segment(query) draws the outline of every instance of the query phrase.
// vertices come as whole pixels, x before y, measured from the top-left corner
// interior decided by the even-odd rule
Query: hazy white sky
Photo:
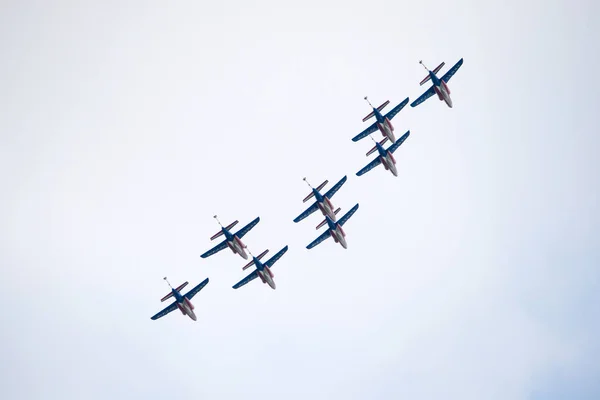
[[[0,382],[5,399],[207,398],[212,399],[596,399],[600,397],[599,224],[599,85],[598,1],[522,1],[472,2],[283,2],[35,1],[3,2],[0,23],[1,142],[0,259],[4,274],[0,282]],[[423,91],[421,59],[431,68],[445,60],[445,71],[463,56],[465,63],[450,83],[455,108],[449,109],[434,97],[416,108],[406,107],[394,120],[397,133],[412,132],[397,152],[398,178],[380,167],[359,178],[354,174],[368,162],[369,139],[354,144],[350,139],[367,126],[360,121],[370,111],[362,97],[394,106],[408,96],[414,101]],[[238,291],[230,288],[245,275],[244,261],[227,250],[203,261],[199,256],[213,244],[208,238],[217,231],[214,213],[224,222],[262,220],[244,239],[253,252],[291,247],[275,267],[276,292],[256,280]],[[358,202],[361,207],[346,226],[348,250],[328,241],[309,251],[304,247],[317,236],[318,215],[294,225],[308,189],[301,179],[336,182],[346,174],[349,180],[332,200],[344,213]],[[211,281],[194,299],[198,322],[175,312],[156,322],[149,318],[166,305],[158,300],[169,291],[162,279],[166,274],[172,283]]]

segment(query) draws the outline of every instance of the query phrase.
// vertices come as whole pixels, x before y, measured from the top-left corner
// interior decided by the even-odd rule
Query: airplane
[[[449,108],[453,107],[450,95],[451,91],[447,85],[447,83],[463,64],[463,59],[461,58],[440,80],[436,75],[445,64],[445,62],[442,63],[431,72],[420,60],[419,63],[428,71],[428,75],[420,82],[421,86],[428,81],[430,80],[434,83],[428,90],[413,102],[411,103],[411,107],[415,107],[422,103],[434,94],[437,94],[440,101],[445,101]]]
[[[394,128],[391,122],[392,118],[408,104],[409,99],[408,97],[384,116],[379,112],[390,102],[388,100],[376,108],[372,106],[366,95],[364,98],[373,109],[373,111],[364,118],[363,121],[364,122],[374,116],[376,117],[376,122],[374,123],[362,132],[353,138],[352,141],[356,142],[369,135],[379,129],[383,136],[388,138],[393,143],[397,142],[394,133]]]
[[[328,216],[335,221],[337,213],[340,211],[340,207],[334,210],[334,206],[330,200],[333,196],[342,186],[347,181],[347,176],[345,176],[323,195],[319,191],[328,183],[328,179],[319,185],[316,189],[311,186],[305,178],[302,179],[308,184],[312,191],[304,198],[303,202],[307,201],[313,197],[317,200],[307,209],[304,212],[294,219],[294,222],[297,223],[309,216],[318,209],[322,212],[324,216]],[[326,222],[324,219],[317,227],[316,230],[323,226]]]
[[[257,268],[250,274],[233,286],[233,289],[237,289],[245,285],[259,276],[263,283],[267,283],[271,288],[275,290],[276,286],[273,280],[274,274],[270,271],[276,261],[289,249],[287,245],[267,261],[263,263],[259,260],[270,250],[266,250],[257,257],[253,256],[252,260],[241,269],[245,270],[254,264]]]
[[[221,230],[211,237],[210,240],[213,240],[224,234],[226,239],[218,245],[201,255],[202,258],[206,258],[228,247],[231,249],[234,254],[238,254],[243,258],[247,260],[248,256],[245,251],[246,246],[240,239],[247,233],[260,221],[260,217],[258,217],[234,234],[229,231],[240,221],[237,220],[226,227],[222,226],[216,215],[214,217],[221,227]]]
[[[385,138],[380,142],[376,141],[371,137],[375,143],[375,146],[365,154],[368,156],[377,150],[379,154],[379,156],[358,172],[356,173],[357,177],[362,175],[379,165],[382,164],[386,170],[390,170],[393,175],[397,176],[396,162],[393,154],[397,149],[406,139],[410,135],[410,131],[408,131],[386,150],[382,145],[386,142],[387,138]]]
[[[171,288],[171,292],[162,298],[161,303],[174,296],[176,301],[152,317],[151,318],[152,320],[156,320],[179,308],[183,315],[189,316],[194,321],[198,320],[194,312],[194,307],[190,300],[209,282],[209,278],[207,278],[183,296],[180,292],[185,286],[189,285],[187,281],[185,282],[175,289],[171,286],[166,277],[162,278],[168,283]]]
[[[345,239],[346,235],[342,227],[350,218],[356,211],[359,207],[359,204],[356,204],[351,210],[342,217],[339,221],[335,222],[328,216],[326,216],[326,220],[328,225],[328,229],[316,239],[312,242],[305,248],[311,249],[330,237],[332,237],[337,244],[339,242],[344,249],[347,249],[347,243]]]

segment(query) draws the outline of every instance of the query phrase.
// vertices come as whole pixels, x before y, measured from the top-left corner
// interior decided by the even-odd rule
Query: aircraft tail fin
[[[221,230],[218,232],[209,239],[212,240],[213,240],[223,235],[223,230]],[[225,229],[228,230],[232,229],[235,225],[237,225],[239,221],[237,220],[232,223],[228,225]]]
[[[368,156],[375,152],[377,149],[377,145],[376,145],[366,153],[366,156]],[[388,137],[384,137],[383,140],[380,141],[379,144],[382,145],[388,140]]]
[[[311,191],[303,200],[304,203],[310,199],[314,196],[314,191]],[[321,191],[320,190],[327,185],[328,181],[329,180],[326,180],[316,188],[317,191]]]
[[[320,229],[322,227],[326,224],[327,220],[327,218],[325,218],[318,226],[317,224],[316,230]],[[338,207],[334,212],[335,215],[337,215],[341,209],[341,208]]]
[[[364,122],[371,118],[375,115],[375,112],[373,111],[370,113],[365,117],[364,117],[362,121]],[[378,107],[377,108],[378,111],[381,111],[384,107],[388,105],[390,101],[388,100],[382,104]]]
[[[185,282],[175,289],[178,293],[179,292],[188,285],[189,282],[185,281],[187,282]],[[170,292],[170,293],[165,296],[161,299],[161,302],[163,302],[173,296],[173,291]]]

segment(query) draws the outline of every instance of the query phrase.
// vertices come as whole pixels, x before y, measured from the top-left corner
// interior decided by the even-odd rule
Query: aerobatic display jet
[[[341,246],[345,249],[347,249],[346,235],[342,227],[350,218],[356,211],[359,207],[359,204],[356,204],[351,210],[342,217],[339,221],[335,222],[328,216],[326,216],[326,221],[328,225],[328,229],[316,239],[312,242],[305,248],[311,249],[330,237],[332,237],[336,243],[340,243]]]
[[[249,232],[260,220],[260,217],[258,217],[234,234],[229,231],[240,221],[237,220],[225,227],[222,226],[216,215],[214,217],[221,227],[221,230],[211,237],[210,240],[214,240],[224,234],[225,240],[218,245],[201,255],[202,258],[206,258],[228,247],[231,249],[234,254],[239,254],[244,259],[248,259],[248,256],[245,251],[246,245],[241,240],[245,234]]]
[[[373,124],[352,139],[352,141],[356,142],[366,137],[379,129],[382,135],[387,138],[393,143],[397,140],[394,135],[394,128],[391,122],[392,118],[408,104],[409,99],[408,96],[405,100],[395,107],[384,116],[380,111],[390,102],[388,100],[376,108],[372,106],[366,95],[364,98],[373,109],[374,110],[363,119],[363,123],[375,115],[376,120]]]
[[[245,270],[253,265],[257,268],[254,271],[232,287],[233,289],[237,289],[245,285],[258,277],[260,277],[263,283],[267,283],[273,290],[277,289],[273,279],[274,275],[271,270],[276,261],[289,249],[287,245],[267,261],[263,263],[260,261],[262,257],[268,253],[268,249],[256,257],[252,255],[252,260],[241,269]]]
[[[181,295],[180,291],[189,284],[185,282],[175,289],[171,286],[166,277],[162,278],[166,281],[171,288],[171,292],[161,299],[161,303],[172,297],[175,297],[175,302],[170,305],[152,317],[151,318],[152,320],[156,320],[179,308],[182,314],[188,316],[196,322],[197,318],[194,312],[194,307],[190,300],[209,282],[209,278],[207,278],[202,282],[184,295]]]
[[[330,199],[331,199],[336,192],[341,188],[348,178],[345,176],[323,195],[319,191],[328,184],[328,180],[326,180],[316,188],[312,188],[305,177],[303,179],[311,189],[311,191],[303,200],[305,203],[313,197],[317,200],[307,209],[304,212],[294,219],[294,222],[297,223],[304,219],[313,213],[318,209],[321,211],[324,216],[329,216],[332,220],[336,221],[336,215],[340,210],[340,208],[335,209]],[[317,227],[317,230],[327,222],[324,219]]]
[[[368,156],[377,150],[378,152],[378,157],[358,172],[356,173],[357,177],[362,175],[379,165],[382,164],[386,170],[390,170],[393,175],[397,177],[396,161],[393,154],[397,149],[406,139],[410,135],[410,131],[408,131],[386,150],[382,145],[386,142],[387,138],[385,138],[380,142],[373,140],[375,142],[375,146],[365,154]]]
[[[430,80],[432,81],[433,85],[423,94],[412,103],[411,102],[411,107],[415,107],[423,102],[435,94],[437,94],[440,101],[444,100],[448,107],[453,108],[452,101],[450,94],[451,92],[447,84],[451,78],[463,64],[463,59],[461,58],[447,73],[440,78],[436,75],[446,63],[444,61],[432,71],[425,66],[422,61],[418,62],[428,71],[428,75],[420,82],[421,86]]]

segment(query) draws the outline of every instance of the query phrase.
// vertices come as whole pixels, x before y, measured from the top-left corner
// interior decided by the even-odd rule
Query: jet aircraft
[[[253,259],[241,269],[245,270],[255,264],[256,269],[250,274],[233,286],[233,289],[237,289],[245,285],[259,276],[263,283],[267,283],[271,288],[275,290],[276,286],[273,280],[274,275],[271,271],[271,269],[275,263],[288,249],[287,245],[267,261],[263,263],[260,261],[263,256],[268,253],[268,249],[256,257],[251,254]]]
[[[428,71],[428,75],[420,82],[421,86],[428,81],[431,80],[433,84],[428,90],[413,102],[411,103],[411,107],[415,107],[422,103],[434,94],[437,94],[440,101],[444,100],[448,107],[453,108],[452,100],[450,96],[451,92],[447,84],[451,78],[463,64],[463,59],[461,58],[441,79],[437,77],[437,74],[445,64],[445,62],[442,63],[431,72],[420,60],[419,63]]]
[[[408,131],[386,150],[382,145],[386,142],[387,138],[384,138],[381,142],[377,142],[373,139],[375,146],[365,154],[368,156],[376,150],[378,151],[379,156],[358,172],[356,173],[357,177],[362,175],[379,165],[382,164],[386,170],[390,170],[393,175],[397,176],[396,162],[393,154],[397,149],[406,139],[410,135],[410,131]]]
[[[192,320],[196,321],[197,318],[194,312],[194,307],[190,300],[209,282],[209,278],[207,278],[183,296],[180,292],[185,286],[189,285],[187,281],[185,282],[175,289],[171,286],[166,277],[162,278],[166,281],[171,288],[171,292],[162,298],[161,303],[174,296],[176,301],[152,317],[151,318],[152,320],[156,320],[179,308],[183,315],[189,316]]]
[[[347,249],[346,235],[342,227],[350,218],[356,211],[359,207],[359,204],[356,204],[351,210],[342,217],[339,221],[335,222],[328,216],[326,216],[326,221],[328,225],[328,229],[316,239],[312,242],[305,248],[311,249],[330,237],[332,237],[337,244],[339,242],[344,249]]]
[[[330,199],[331,199],[336,192],[340,189],[347,180],[347,176],[345,176],[323,195],[319,192],[329,182],[326,180],[315,189],[308,182],[305,177],[303,179],[311,189],[311,192],[302,201],[306,202],[313,197],[317,200],[307,209],[304,212],[294,219],[294,222],[297,223],[304,219],[313,213],[318,209],[322,212],[324,216],[328,216],[335,221],[337,213],[340,211],[340,208],[335,209]],[[324,220],[315,228],[318,229],[327,222]]]
[[[218,245],[201,255],[202,258],[206,258],[228,247],[231,249],[234,254],[239,254],[243,259],[248,259],[248,256],[245,251],[246,245],[241,240],[243,236],[247,233],[260,221],[260,217],[258,217],[234,234],[229,231],[240,221],[237,220],[225,227],[222,226],[216,215],[214,217],[221,227],[221,230],[211,237],[210,240],[213,240],[224,234],[226,239]]]
[[[390,102],[388,100],[376,108],[372,106],[366,95],[364,98],[374,110],[364,118],[363,121],[364,122],[374,116],[376,117],[376,121],[370,126],[351,140],[356,142],[364,138],[379,129],[383,136],[389,139],[393,144],[396,140],[394,133],[394,128],[391,122],[392,118],[408,104],[409,99],[408,97],[384,116],[379,112]]]

